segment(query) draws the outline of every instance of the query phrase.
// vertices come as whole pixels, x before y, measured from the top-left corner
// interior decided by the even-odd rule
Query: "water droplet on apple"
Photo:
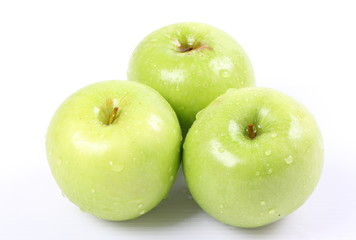
[[[220,77],[225,78],[229,77],[230,74],[228,70],[224,69],[222,69],[222,71],[221,69],[219,73]]]
[[[117,172],[121,172],[123,169],[125,167],[119,164],[114,164],[111,160],[109,163],[110,167],[111,165],[111,170]]]
[[[225,151],[223,147],[219,147],[218,150],[221,154],[222,153]]]
[[[221,203],[219,206],[221,209],[224,208],[224,207]]]
[[[169,167],[168,172],[171,172],[172,171],[172,167]]]
[[[261,125],[259,123],[257,126],[258,129],[261,129]]]
[[[259,176],[260,174],[260,172],[258,170],[256,173],[256,176]]]
[[[275,138],[277,135],[277,133],[272,133],[271,136],[273,138]]]
[[[276,211],[272,208],[267,212],[271,215],[273,215],[275,212]]]
[[[289,156],[283,160],[288,164],[291,164],[293,161],[294,160],[292,155]]]
[[[268,174],[272,174],[273,170],[272,168],[269,168],[267,171]]]
[[[249,99],[247,98],[246,97],[245,102],[249,102]]]
[[[263,214],[264,216],[264,212],[260,212],[261,217]]]
[[[221,214],[225,213],[221,210],[220,213]]]
[[[266,152],[265,150],[265,155],[268,156],[272,155],[271,154],[271,150],[267,150]]]
[[[138,206],[138,208],[142,208],[143,206],[143,204],[141,202]]]
[[[93,194],[97,191],[93,188],[92,187],[91,191]]]
[[[116,164],[112,166],[112,170],[116,172],[121,172],[122,171],[124,167],[122,165],[118,165]]]
[[[264,201],[260,201],[260,205],[263,206],[267,203]]]
[[[173,181],[174,177],[172,176],[171,175],[169,180],[172,181]]]
[[[128,93],[125,91],[122,93],[125,95]]]
[[[138,213],[141,215],[143,215],[145,212],[145,210],[142,210]]]

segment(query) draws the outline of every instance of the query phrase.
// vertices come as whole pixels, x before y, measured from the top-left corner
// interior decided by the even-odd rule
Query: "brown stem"
[[[254,125],[253,124],[249,124],[248,127],[249,138],[250,137],[252,139],[256,137],[256,134],[254,130]]]
[[[182,46],[178,48],[179,50],[179,52],[184,53],[184,52],[188,52],[195,49],[193,48],[195,47],[190,46]]]
[[[118,107],[115,107],[112,112],[109,120],[108,125],[112,124],[113,122],[116,118],[118,110]]]

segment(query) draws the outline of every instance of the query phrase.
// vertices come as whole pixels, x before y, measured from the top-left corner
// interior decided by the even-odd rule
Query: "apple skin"
[[[195,115],[202,109],[206,107],[210,102],[230,88],[241,88],[255,85],[254,74],[251,64],[246,54],[239,44],[231,37],[223,31],[208,25],[200,23],[179,23],[164,27],[152,33],[142,40],[134,51],[131,57],[128,70],[128,80],[137,81],[150,86],[159,92],[171,105],[175,111],[181,124],[183,135],[185,135],[195,119]]]
[[[54,178],[65,196],[83,210],[103,219],[110,220],[125,220],[135,218],[147,212],[156,206],[168,193],[175,179],[180,162],[180,153],[182,136],[178,120],[173,110],[165,99],[154,90],[141,84],[127,81],[104,81],[87,86],[70,96],[56,111],[49,126],[46,139],[47,157]],[[107,123],[114,107],[119,107],[118,116],[112,124],[108,125]]]
[[[288,96],[275,90],[263,88],[230,89],[211,103],[208,107],[198,114],[197,119],[186,136],[183,153],[183,167],[186,181],[193,197],[200,206],[210,215],[224,223],[235,226],[248,228],[262,226],[273,222],[291,213],[303,204],[315,188],[320,177],[323,163],[323,145],[321,135],[317,125],[311,114],[300,103]],[[256,138],[250,139],[247,129],[248,124],[254,124],[256,132]]]

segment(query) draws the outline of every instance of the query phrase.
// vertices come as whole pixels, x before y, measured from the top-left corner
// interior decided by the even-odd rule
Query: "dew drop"
[[[260,205],[263,206],[267,203],[264,201],[260,201]]]
[[[272,174],[273,170],[274,169],[270,168],[267,170],[267,172],[269,175]]]
[[[142,208],[143,206],[142,202],[141,204],[138,205],[138,208]]]
[[[222,153],[225,151],[223,147],[219,147],[218,150],[221,154]]]
[[[168,180],[173,181],[173,178],[175,177],[171,176],[170,175],[170,179]]]
[[[124,168],[123,166],[119,165],[114,165],[112,168],[113,171],[117,172],[121,172]]]
[[[271,154],[271,150],[267,150],[266,152],[265,150],[265,155],[268,156],[272,155]]]
[[[276,212],[275,211],[273,208],[271,209],[267,212],[271,215],[272,215]]]
[[[224,207],[221,203],[219,206],[221,209],[224,208]]]
[[[91,191],[93,194],[97,191],[93,188],[92,187]]]
[[[263,214],[264,216],[264,212],[260,212],[261,217]]]
[[[172,167],[169,167],[168,172],[170,173],[172,171]]]
[[[138,213],[141,215],[143,215],[145,212],[145,210],[142,210]]]
[[[256,176],[259,176],[260,174],[260,172],[258,170],[256,173]]]
[[[225,213],[221,210],[220,213],[221,214]]]
[[[223,70],[220,70],[219,74],[222,78],[226,78],[229,77],[229,71],[225,69],[221,69]]]
[[[287,164],[291,164],[293,161],[293,156],[291,155],[284,159],[284,160]]]
[[[277,135],[277,133],[272,133],[271,136],[273,138],[275,138]]]
[[[111,167],[112,171],[119,172],[121,172],[124,168],[125,167],[119,164],[115,164],[111,161],[110,160],[109,164]]]

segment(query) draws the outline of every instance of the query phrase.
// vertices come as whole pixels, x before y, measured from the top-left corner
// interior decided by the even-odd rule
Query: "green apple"
[[[70,96],[58,109],[52,119],[48,129],[46,143],[48,161],[54,177],[64,195],[83,210],[103,219],[112,220],[123,220],[135,218],[147,212],[156,206],[168,193],[176,176],[180,161],[180,151],[182,138],[178,120],[173,110],[165,99],[154,90],[138,83],[123,81],[104,81],[87,86]]]
[[[321,135],[315,121],[306,108],[290,97],[272,89],[253,88],[231,89],[219,97],[200,113],[188,133],[184,144],[183,163],[185,178],[193,197],[206,212],[220,221],[230,225],[242,227],[255,227],[265,225],[275,221],[291,213],[303,204],[311,194],[319,179],[323,163],[323,147]]]
[[[164,27],[152,33],[142,40],[133,53],[129,64],[128,73],[128,79],[146,84],[157,90],[171,105],[177,114],[184,136],[187,131],[195,119],[196,114],[202,109],[206,107],[210,102],[230,88],[239,88],[255,85],[253,70],[248,57],[240,46],[234,39],[224,32],[218,29],[208,25],[199,23],[179,23]]]

